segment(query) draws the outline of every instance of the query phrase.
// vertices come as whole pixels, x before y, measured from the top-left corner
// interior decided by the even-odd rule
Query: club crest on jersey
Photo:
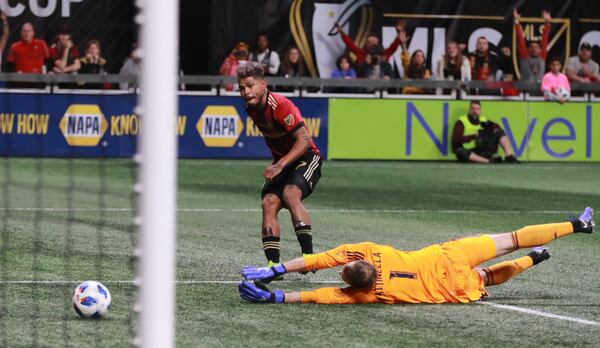
[[[295,116],[294,118],[293,114],[288,114],[284,119],[284,121],[287,126],[291,126],[295,124]]]

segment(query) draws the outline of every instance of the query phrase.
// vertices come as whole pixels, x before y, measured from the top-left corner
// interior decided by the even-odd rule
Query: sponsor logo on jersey
[[[285,124],[289,126],[291,126],[295,124],[295,116],[294,118],[293,114],[288,114],[284,119]]]
[[[196,125],[197,130],[204,143],[208,147],[233,147],[237,141],[243,129],[243,123],[234,106],[225,106],[209,105],[204,110]]]
[[[100,140],[105,133],[108,127],[108,123],[98,105],[90,104],[72,104],[67,109],[59,124],[60,129],[67,142],[71,146],[97,146]]]

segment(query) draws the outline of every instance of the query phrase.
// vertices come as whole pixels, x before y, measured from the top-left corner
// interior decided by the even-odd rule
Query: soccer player
[[[261,132],[273,156],[273,162],[262,171],[265,182],[262,191],[262,241],[269,268],[280,264],[280,226],[278,220],[278,213],[284,207],[290,211],[293,226],[303,254],[308,255],[313,253],[311,218],[301,201],[313,192],[321,176],[322,162],[319,151],[310,135],[299,110],[291,101],[283,96],[268,91],[262,65],[254,62],[250,62],[237,68],[237,74],[240,94],[247,104],[246,111]]]
[[[482,263],[522,248],[542,246],[556,239],[575,233],[592,233],[594,228],[593,211],[589,206],[578,218],[567,222],[527,226],[513,232],[475,236],[433,245],[417,251],[408,252],[398,250],[390,246],[371,243],[347,244],[322,253],[304,256],[271,268],[244,267],[241,274],[246,278],[239,287],[241,297],[249,302],[270,303],[309,303],[332,304],[380,303],[465,303],[479,300],[488,294],[484,287],[501,284],[531,267],[549,258],[549,254],[546,248],[536,248],[526,256],[498,263],[489,267],[479,267]],[[344,265],[340,273],[342,280],[351,286],[344,288],[327,287],[309,291],[291,292],[285,293],[280,290],[270,291],[258,281],[292,272],[329,268]],[[247,280],[258,280],[253,284]]]

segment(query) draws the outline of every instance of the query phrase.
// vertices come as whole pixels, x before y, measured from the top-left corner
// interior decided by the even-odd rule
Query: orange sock
[[[573,226],[571,222],[566,222],[562,223],[558,223],[537,225],[527,226],[512,233],[513,243],[517,249],[544,245],[556,239],[573,233]]]
[[[532,266],[533,266],[533,260],[530,256],[526,256],[513,260],[502,262],[483,269],[487,277],[486,285],[498,285],[503,283],[515,276],[521,273]]]

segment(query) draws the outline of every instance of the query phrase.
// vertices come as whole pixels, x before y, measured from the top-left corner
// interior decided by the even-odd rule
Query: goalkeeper
[[[579,217],[567,222],[527,226],[513,232],[475,236],[433,245],[417,251],[409,252],[398,250],[390,246],[371,243],[346,244],[322,253],[309,255],[269,268],[243,267],[242,274],[245,279],[239,286],[240,295],[245,301],[262,303],[310,303],[333,304],[380,303],[465,303],[479,300],[488,294],[484,287],[501,284],[550,257],[547,248],[535,248],[526,256],[484,267],[480,264],[522,248],[539,247],[559,238],[575,233],[592,233],[594,228],[593,211],[589,206]],[[325,287],[310,291],[290,292],[285,293],[280,290],[269,291],[263,284],[284,273],[306,271],[343,266],[339,275],[350,287],[343,288]]]
[[[479,101],[474,100],[470,103],[468,115],[461,116],[455,123],[452,138],[452,148],[458,160],[462,162],[489,163],[499,163],[503,162],[502,158],[497,155],[498,146],[501,145],[505,155],[504,161],[508,163],[521,163],[514,155],[508,139],[501,127],[497,124],[488,120],[484,117],[480,116],[481,112],[481,105]]]

